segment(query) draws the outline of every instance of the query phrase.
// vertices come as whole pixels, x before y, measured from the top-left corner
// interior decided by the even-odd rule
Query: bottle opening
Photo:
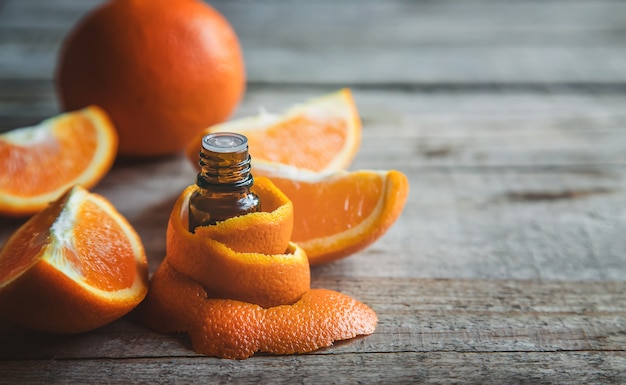
[[[204,136],[202,140],[202,147],[206,150],[221,153],[230,153],[246,151],[248,147],[246,136],[234,133],[223,132],[221,133],[213,133]]]

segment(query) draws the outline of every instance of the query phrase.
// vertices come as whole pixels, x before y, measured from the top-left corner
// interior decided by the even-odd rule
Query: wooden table
[[[254,114],[261,105],[272,112],[345,86],[352,87],[363,121],[363,144],[352,169],[399,169],[408,175],[412,189],[403,215],[385,236],[362,253],[312,270],[313,285],[345,292],[373,307],[380,319],[376,333],[309,354],[289,356],[258,355],[242,362],[198,356],[182,336],[157,334],[125,318],[95,331],[73,336],[44,335],[4,326],[0,329],[0,383],[316,383],[626,383],[626,3],[607,0],[555,1],[361,1],[269,2],[213,1],[238,31],[245,53],[249,80],[247,94],[235,116]],[[52,80],[58,46],[74,22],[100,0],[0,0],[0,131],[34,123],[59,111]],[[126,215],[142,236],[153,272],[164,256],[166,220],[176,195],[195,178],[193,169],[181,155],[143,162],[119,162],[95,190],[107,197]],[[0,219],[0,243],[22,222]]]

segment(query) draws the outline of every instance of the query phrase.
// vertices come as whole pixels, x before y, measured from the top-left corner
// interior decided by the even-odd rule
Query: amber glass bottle
[[[197,176],[197,185],[199,189],[190,197],[189,208],[189,231],[194,232],[196,227],[214,224],[219,221],[260,210],[260,201],[258,196],[249,190],[253,183],[253,178],[250,172],[251,160],[248,150],[247,138],[243,135],[232,133],[214,133],[203,136],[199,158],[200,172]]]

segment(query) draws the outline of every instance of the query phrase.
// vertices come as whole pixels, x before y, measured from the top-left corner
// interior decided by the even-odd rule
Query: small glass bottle
[[[248,142],[245,136],[233,133],[214,133],[203,136],[201,149],[199,153],[199,163],[201,170],[197,177],[197,185],[199,189],[190,197],[189,206],[189,231],[194,232],[196,227],[210,225],[240,215],[260,211],[260,201],[258,196],[249,190],[253,183],[253,178],[250,172],[251,164],[251,159],[248,153]]]

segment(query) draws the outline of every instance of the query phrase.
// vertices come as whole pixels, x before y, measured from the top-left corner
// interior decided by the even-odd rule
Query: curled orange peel
[[[284,252],[288,243],[291,239],[293,226],[293,204],[274,184],[264,177],[255,178],[255,183],[252,189],[262,200],[262,211],[248,215],[231,218],[222,222],[217,226],[207,226],[196,229],[196,233],[199,238],[205,239],[209,238],[221,242],[237,252],[252,252],[266,254],[278,254]],[[184,199],[179,201],[174,210],[180,210],[182,222],[173,223],[172,225],[188,224],[187,209],[189,197],[197,188],[194,184],[183,191]],[[187,239],[193,235],[177,229],[176,233]]]
[[[148,294],[139,311],[139,315],[145,324],[160,332],[188,332],[194,348],[199,353],[226,358],[244,359],[258,351],[276,354],[304,353],[330,345],[335,341],[372,333],[376,327],[377,317],[374,311],[362,303],[335,291],[310,288],[310,268],[306,254],[297,244],[290,242],[293,220],[293,208],[291,203],[268,178],[256,178],[254,190],[259,196],[262,203],[262,212],[248,214],[223,221],[211,226],[197,228],[194,234],[188,231],[187,212],[189,197],[196,187],[190,185],[178,198],[171,213],[167,232],[166,257],[153,276]]]
[[[274,354],[285,354],[304,353],[332,345],[334,341],[348,339],[373,333],[377,322],[377,316],[368,306],[341,293],[323,289],[310,289],[294,304],[264,308],[256,304],[229,299],[212,299],[198,282],[175,270],[166,260],[155,272],[147,299],[142,305],[142,317],[154,330],[164,333],[185,331],[189,334],[194,350],[202,354],[232,359],[245,359],[257,352],[266,352]]]

